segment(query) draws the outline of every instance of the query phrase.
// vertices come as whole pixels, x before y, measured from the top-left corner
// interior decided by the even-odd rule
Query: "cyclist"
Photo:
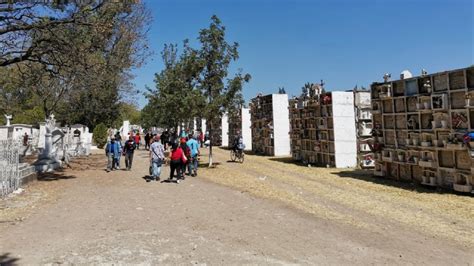
[[[244,143],[243,142],[243,138],[241,134],[239,132],[236,137],[235,136],[234,141],[232,149],[236,154],[241,154],[245,147]]]

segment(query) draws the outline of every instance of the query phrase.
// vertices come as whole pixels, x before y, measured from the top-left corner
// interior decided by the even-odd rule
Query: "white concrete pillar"
[[[273,111],[274,143],[274,156],[286,156],[290,155],[290,140],[289,135],[290,127],[289,123],[288,96],[287,94],[272,94],[272,101],[273,105],[272,107]]]
[[[224,147],[228,147],[229,139],[229,129],[228,116],[227,114],[223,114],[221,121],[221,127],[222,145],[220,146]]]
[[[250,109],[248,108],[242,108],[241,113],[241,118],[242,122],[241,123],[242,127],[241,131],[243,140],[245,146],[245,150],[252,150],[252,139],[251,122]]]

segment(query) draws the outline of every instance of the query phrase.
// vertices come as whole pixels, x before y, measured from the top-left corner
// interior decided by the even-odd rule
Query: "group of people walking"
[[[200,152],[199,151],[199,144],[194,135],[190,134],[188,136],[179,138],[179,140],[167,141],[162,142],[159,135],[154,136],[154,141],[150,146],[150,151],[149,153],[151,169],[151,180],[159,181],[160,179],[162,165],[166,162],[165,155],[166,146],[169,146],[169,158],[168,158],[170,169],[170,173],[168,181],[178,183],[182,180],[185,180],[185,175],[197,176],[198,164]]]
[[[138,145],[136,141],[135,142],[136,137],[129,134],[129,139],[122,144],[120,135],[118,134],[111,137],[109,142],[107,144],[105,149],[108,160],[107,167],[107,172],[115,170],[120,170],[121,155],[125,157],[125,169],[130,171],[132,166],[133,161],[133,157],[135,149],[138,149]]]
[[[168,181],[178,183],[182,180],[184,180],[186,175],[193,176],[197,176],[199,155],[200,155],[199,149],[202,142],[202,134],[188,134],[183,130],[180,134],[170,133],[166,131],[161,134],[162,135],[147,133],[144,138],[145,144],[145,149],[149,150],[150,168],[150,178],[146,181],[160,180],[162,166],[169,162],[170,172]],[[107,172],[120,169],[120,164],[121,156],[125,156],[126,170],[130,170],[132,166],[134,151],[139,148],[141,138],[138,132],[135,134],[129,134],[129,138],[126,142],[122,144],[120,134],[111,137],[105,148],[108,160],[107,167]],[[166,153],[168,153],[168,158],[166,158]]]

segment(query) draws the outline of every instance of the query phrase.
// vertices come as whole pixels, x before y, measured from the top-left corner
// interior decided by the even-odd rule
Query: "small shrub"
[[[107,142],[107,127],[102,123],[100,123],[94,128],[93,133],[93,139],[99,149],[102,149],[105,145]]]

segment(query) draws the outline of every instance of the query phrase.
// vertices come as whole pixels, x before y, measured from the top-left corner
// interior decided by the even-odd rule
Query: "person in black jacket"
[[[145,150],[148,150],[150,148],[151,134],[148,132],[147,132],[144,138],[145,140]]]
[[[125,157],[126,170],[131,170],[133,159],[134,151],[136,148],[136,144],[134,140],[133,141],[133,136],[130,135],[129,138],[130,139],[126,141],[123,148],[123,154]]]

